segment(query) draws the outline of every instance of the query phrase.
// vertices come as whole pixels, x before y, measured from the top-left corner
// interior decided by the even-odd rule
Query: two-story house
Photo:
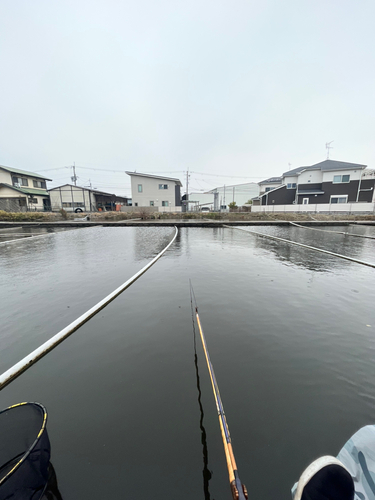
[[[168,207],[172,208],[181,207],[181,196],[180,189],[182,185],[180,179],[152,175],[135,172],[125,171],[131,178],[132,202],[132,207],[159,207],[160,212]]]
[[[375,179],[366,176],[366,165],[331,160],[327,159],[311,166],[302,166],[283,173],[281,185],[266,192],[259,196],[261,205],[315,204],[326,204],[368,202],[373,202]]]
[[[0,210],[13,211],[29,211],[27,210],[39,211],[50,210],[50,200],[47,188],[46,181],[52,180],[41,175],[31,172],[18,169],[12,167],[0,166]]]

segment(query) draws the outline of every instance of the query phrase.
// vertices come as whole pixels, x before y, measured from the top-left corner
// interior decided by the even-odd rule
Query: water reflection
[[[331,272],[338,269],[346,269],[353,264],[349,261],[325,254],[315,250],[310,250],[285,242],[278,241],[254,234],[249,234],[249,238],[253,238],[253,245],[257,248],[271,252],[276,258],[284,264],[293,265],[317,272]],[[261,231],[257,230],[266,236],[268,234],[289,240],[354,258],[358,258],[360,260],[363,256],[367,257],[366,252],[368,241],[357,238],[355,242],[342,239],[338,240],[336,235],[331,236],[328,234],[304,234],[304,229],[292,228],[291,232],[284,228],[269,228],[263,227]],[[341,234],[337,236],[341,239]],[[251,233],[251,229],[247,232]]]
[[[148,260],[153,258],[165,248],[169,243],[174,235],[175,229],[170,227],[152,227],[142,228],[138,227],[135,228],[134,247],[134,259],[137,261]],[[181,248],[181,236],[178,234],[174,244],[177,249]]]
[[[205,500],[210,500],[209,484],[212,474],[208,467],[208,454],[207,437],[206,430],[203,423],[204,417],[204,413],[203,406],[201,400],[201,393],[199,372],[198,365],[198,359],[196,347],[196,334],[195,325],[194,308],[191,295],[191,307],[192,321],[194,344],[194,360],[196,375],[196,379],[198,394],[198,403],[200,410],[200,421],[201,439],[203,455],[203,468],[202,472],[203,478],[203,484],[204,496]]]

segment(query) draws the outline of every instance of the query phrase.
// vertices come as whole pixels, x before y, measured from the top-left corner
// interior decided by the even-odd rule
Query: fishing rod
[[[195,312],[197,323],[210,376],[218,414],[228,471],[230,484],[233,500],[248,500],[248,495],[246,487],[240,480],[234,455],[228,426],[219,390],[214,371],[210,358],[205,337],[203,331],[199,316],[197,303],[195,297],[194,291],[191,282],[190,285],[190,294],[194,297],[195,307]]]

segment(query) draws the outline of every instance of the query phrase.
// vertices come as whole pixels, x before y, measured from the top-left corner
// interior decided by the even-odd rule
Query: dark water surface
[[[375,422],[375,316],[373,297],[375,269],[232,229],[182,229],[175,244],[146,274],[100,313],[39,362],[0,392],[0,408],[22,401],[41,401],[49,411],[48,427],[52,448],[52,458],[63,500],[124,499],[204,499],[204,463],[189,291],[189,277],[193,283],[201,318],[227,416],[239,472],[252,498],[289,500],[291,486],[307,464],[321,454],[336,454],[344,443],[360,426]],[[1,372],[60,330],[139,270],[166,245],[174,233],[171,228],[96,228],[70,231],[0,246]],[[209,491],[210,499],[223,500],[231,498],[215,404],[200,344],[196,344],[210,472]],[[275,228],[263,227],[259,230],[375,263],[374,241],[291,227]],[[356,233],[373,235],[373,228],[353,227]]]

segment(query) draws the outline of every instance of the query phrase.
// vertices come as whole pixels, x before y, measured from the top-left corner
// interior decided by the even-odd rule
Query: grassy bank
[[[92,221],[118,221],[135,219],[150,220],[192,220],[255,221],[269,221],[273,220],[300,221],[312,220],[321,221],[334,221],[351,220],[356,221],[375,220],[375,215],[371,214],[366,215],[332,214],[285,213],[262,213],[242,212],[220,213],[155,213],[146,213],[141,210],[127,213],[111,212],[101,212],[88,214]],[[0,211],[0,221],[7,222],[51,222],[67,220],[78,220],[86,216],[86,214],[43,212],[19,212],[15,213]]]

